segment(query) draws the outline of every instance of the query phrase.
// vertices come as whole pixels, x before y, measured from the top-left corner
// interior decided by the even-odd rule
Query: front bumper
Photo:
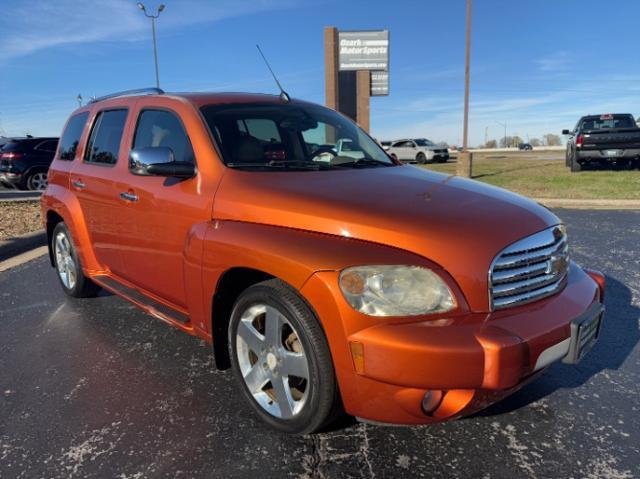
[[[515,391],[551,363],[567,355],[572,322],[601,305],[602,293],[596,281],[576,265],[571,266],[567,286],[557,295],[530,304],[489,313],[469,313],[457,318],[442,317],[408,322],[375,324],[364,327],[362,315],[351,310],[335,287],[337,282],[330,272],[316,273],[302,289],[320,317],[328,337],[345,408],[350,414],[373,421],[397,423],[426,423],[453,418],[481,409]],[[424,414],[420,402],[428,390],[444,391],[444,400],[432,414]],[[364,367],[356,374],[350,349],[352,343],[360,343],[364,352]]]

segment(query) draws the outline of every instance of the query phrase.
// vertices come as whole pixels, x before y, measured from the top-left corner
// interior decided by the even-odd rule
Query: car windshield
[[[415,142],[418,146],[435,146],[435,144],[429,140],[427,139],[416,139]]]
[[[387,167],[395,165],[380,146],[354,123],[332,110],[319,106],[295,103],[233,104],[204,106],[201,110],[206,122],[220,149],[225,165],[234,168],[265,171],[318,170]]]
[[[619,128],[635,128],[636,126],[635,120],[630,115],[605,115],[598,118],[587,118],[583,121],[582,130],[589,130],[616,129]]]

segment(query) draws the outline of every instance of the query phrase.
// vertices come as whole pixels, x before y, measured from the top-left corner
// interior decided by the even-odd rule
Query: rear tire
[[[63,291],[69,296],[78,298],[95,296],[100,288],[87,277],[84,275],[81,263],[79,259],[69,231],[64,223],[60,222],[54,228],[51,239],[51,247],[54,259],[54,263]]]
[[[582,171],[583,167],[582,163],[581,165],[578,161],[576,156],[575,153],[571,159],[571,165],[570,163],[571,172],[578,172]]]
[[[332,360],[323,329],[308,305],[290,286],[278,279],[271,279],[250,287],[242,293],[234,305],[228,331],[229,352],[233,371],[241,391],[256,414],[271,427],[282,432],[293,434],[308,434],[322,429],[332,422],[340,409],[338,389]]]
[[[48,184],[48,172],[43,170],[37,170],[29,173],[24,182],[26,190],[35,191],[40,191],[45,190]]]

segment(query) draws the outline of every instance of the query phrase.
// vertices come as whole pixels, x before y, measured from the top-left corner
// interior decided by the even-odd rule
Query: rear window
[[[75,115],[70,119],[59,143],[59,159],[67,161],[72,161],[75,157],[76,153],[83,130],[88,117],[88,112],[84,112]]]
[[[582,129],[587,130],[602,130],[607,129],[630,128],[636,128],[636,121],[630,115],[604,115],[600,117],[590,118],[583,120]]]
[[[87,162],[105,165],[113,165],[117,162],[120,145],[123,132],[126,121],[127,110],[111,110],[100,112],[95,121],[90,137],[85,155],[85,161]]]
[[[33,149],[41,140],[25,139],[23,140],[14,140],[10,141],[3,146],[1,150],[8,152],[27,152]]]
[[[56,140],[50,140],[42,142],[38,145],[37,145],[35,149],[39,151],[50,152],[55,152],[57,147],[58,141]]]

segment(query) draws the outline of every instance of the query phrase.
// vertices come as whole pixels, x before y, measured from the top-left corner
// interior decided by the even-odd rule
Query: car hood
[[[252,222],[353,238],[393,246],[425,257],[448,271],[460,286],[472,310],[485,312],[488,308],[488,271],[495,256],[511,243],[558,223],[558,218],[546,208],[526,198],[492,186],[454,176],[449,176],[410,166],[384,168],[299,172],[257,172],[227,170],[216,195],[214,213],[216,219]]]

